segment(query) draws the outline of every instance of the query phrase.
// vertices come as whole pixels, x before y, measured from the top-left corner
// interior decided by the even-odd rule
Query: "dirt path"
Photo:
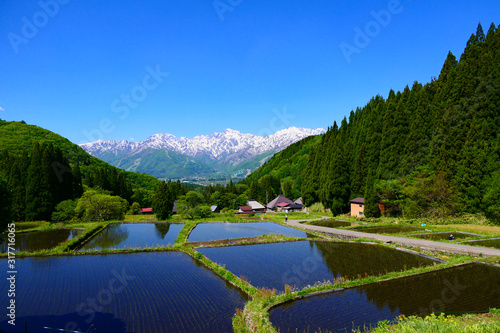
[[[365,238],[377,240],[385,242],[389,242],[410,247],[417,247],[423,250],[437,251],[441,251],[450,253],[469,254],[476,256],[481,253],[485,256],[500,256],[500,249],[487,248],[483,247],[462,245],[458,244],[432,241],[427,240],[413,239],[405,237],[388,236],[361,232],[350,230],[339,229],[298,223],[303,220],[288,220],[286,223],[291,226],[297,227],[302,229],[314,231],[327,234],[338,238],[345,239]]]

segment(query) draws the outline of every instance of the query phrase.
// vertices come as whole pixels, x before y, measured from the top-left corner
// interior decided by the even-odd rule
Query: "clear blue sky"
[[[458,57],[480,21],[486,33],[491,22],[500,23],[500,0],[471,0],[331,1],[196,0],[110,1],[42,0],[45,6],[34,0],[8,1],[0,1],[0,119],[21,120],[49,129],[79,144],[100,138],[117,140],[126,139],[143,140],[152,134],[166,132],[176,135],[190,137],[231,128],[246,133],[265,134],[290,126],[325,128],[340,120],[358,106],[364,106],[376,93],[386,97],[390,89],[400,90],[416,80],[425,83],[438,74],[449,50]],[[381,14],[377,22],[373,12]],[[353,53],[346,55],[346,46]]]

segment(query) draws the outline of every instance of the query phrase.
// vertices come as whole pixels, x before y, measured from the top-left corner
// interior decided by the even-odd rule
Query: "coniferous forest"
[[[28,125],[23,122],[8,122],[0,120],[0,196],[2,200],[0,212],[1,226],[6,225],[4,221],[33,221],[40,220],[51,221],[57,205],[62,202],[69,200],[75,200],[81,197],[85,189],[95,188],[105,193],[123,198],[129,203],[137,202],[142,207],[151,205],[153,193],[159,182],[152,176],[124,171],[111,166],[87,154],[83,149],[54,133],[36,126]]]
[[[483,213],[492,220],[500,220],[500,153],[499,148],[500,130],[500,29],[492,23],[485,33],[480,23],[477,30],[468,40],[464,51],[458,60],[450,51],[438,77],[425,84],[416,82],[400,91],[390,91],[387,98],[377,95],[364,106],[353,111],[338,124],[334,123],[316,146],[307,145],[293,156],[307,155],[307,162],[304,168],[295,168],[297,158],[290,158],[286,150],[277,155],[248,178],[251,187],[265,176],[279,177],[283,189],[284,179],[293,181],[287,188],[299,188],[305,204],[309,205],[319,202],[336,214],[349,212],[349,200],[358,197],[365,197],[365,216],[375,216],[379,214],[378,203],[385,203],[385,214],[392,216],[404,215],[408,217],[431,216],[441,217],[457,215]],[[299,143],[289,149],[297,149]]]

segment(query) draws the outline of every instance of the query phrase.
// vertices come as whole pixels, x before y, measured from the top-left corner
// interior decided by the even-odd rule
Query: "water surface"
[[[115,333],[136,332],[232,332],[231,320],[236,308],[243,308],[246,299],[243,295],[209,270],[198,264],[188,255],[178,252],[154,252],[146,253],[94,255],[17,259],[17,283],[16,304],[18,304],[16,324],[24,333],[24,322],[28,320],[28,332],[53,332],[42,327],[77,330],[84,332],[111,332]],[[0,289],[0,303],[4,310],[7,305],[7,283],[2,283]],[[12,331],[3,315],[0,321],[0,330]],[[5,267],[6,262],[0,262]]]
[[[408,237],[423,239],[434,240],[449,240],[449,236],[452,235],[454,236],[454,239],[462,239],[466,238],[477,237],[477,235],[473,235],[465,233],[455,232],[451,231],[453,232],[440,232],[428,234],[416,235],[409,235]]]
[[[351,243],[316,241],[299,241],[291,242],[210,248],[200,248],[196,250],[212,260],[223,265],[237,276],[245,276],[253,286],[272,288],[283,291],[285,284],[301,288],[315,283],[342,277],[347,277],[351,279],[367,275],[377,275],[392,271],[397,271],[431,264],[435,261],[412,254],[378,245],[358,243]]]
[[[307,224],[332,228],[336,228],[340,227],[351,226],[359,225],[358,223],[354,223],[342,221],[332,220],[322,220],[318,221],[314,221]]]
[[[189,236],[189,242],[198,242],[236,238],[255,237],[272,234],[293,237],[307,237],[306,232],[289,227],[270,222],[258,222],[254,223],[202,223],[197,225],[193,230]]]
[[[110,224],[102,231],[94,237],[81,248],[81,250],[96,249],[96,250],[107,249],[145,248],[150,247],[173,245],[180,231],[183,227],[183,224],[157,223],[140,223],[136,224],[128,223],[120,223],[118,224]]]
[[[490,247],[500,249],[500,238],[495,238],[497,239],[490,239],[475,241],[462,242],[463,245],[482,246],[485,247]]]
[[[37,231],[22,233],[15,233],[15,252],[23,251],[32,252],[44,249],[51,249],[62,243],[75,237],[84,231],[82,229],[55,229],[51,230]],[[7,252],[8,244],[7,234],[2,234],[0,238],[0,252],[4,253]]]
[[[382,226],[362,227],[358,227],[348,229],[351,230],[368,233],[381,234],[393,234],[409,232],[416,231],[423,231],[424,229],[417,227],[411,226],[407,226],[391,225],[389,226]]]
[[[342,331],[350,332],[352,327],[368,325],[383,320],[391,320],[401,314],[410,315],[426,315],[432,312],[444,312],[457,315],[465,312],[488,311],[490,307],[500,308],[500,268],[478,264],[474,264],[461,267],[373,284],[321,295],[283,304],[270,310],[270,319],[273,325],[281,332],[313,332],[321,330],[333,332]]]

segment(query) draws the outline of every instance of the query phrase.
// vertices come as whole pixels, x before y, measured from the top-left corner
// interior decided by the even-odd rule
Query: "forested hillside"
[[[250,188],[249,196],[261,202],[266,202],[266,197],[271,200],[281,193],[296,200],[301,194],[301,188],[304,177],[304,171],[309,159],[309,155],[313,148],[317,146],[323,135],[318,135],[305,138],[291,145],[284,150],[273,156],[270,160],[260,167],[245,179],[242,183],[247,184]]]
[[[379,202],[385,203],[388,215],[423,216],[444,216],[468,213],[484,213],[492,219],[500,219],[500,161],[499,150],[500,130],[500,29],[491,24],[486,34],[480,26],[467,42],[466,47],[459,60],[450,52],[445,61],[439,77],[424,85],[417,82],[401,91],[390,91],[386,100],[380,96],[373,97],[368,104],[353,111],[339,125],[334,122],[315,149],[310,152],[301,185],[301,193],[306,206],[319,201],[336,213],[349,212],[349,199],[360,196],[365,197],[367,217],[377,215]],[[251,185],[263,175],[264,166],[248,178]],[[287,150],[269,160],[268,164],[279,165],[283,160],[279,157],[287,154]],[[279,175],[282,187],[287,180],[286,176]]]
[[[75,199],[82,195],[84,186],[100,188],[125,199],[130,203],[134,201],[141,204],[151,202],[152,195],[159,182],[153,176],[123,171],[87,154],[83,149],[57,134],[36,126],[28,125],[23,122],[8,122],[0,120],[0,178],[4,179],[9,188],[12,202],[12,213],[15,221],[26,220],[49,220],[56,205],[61,201]]]

